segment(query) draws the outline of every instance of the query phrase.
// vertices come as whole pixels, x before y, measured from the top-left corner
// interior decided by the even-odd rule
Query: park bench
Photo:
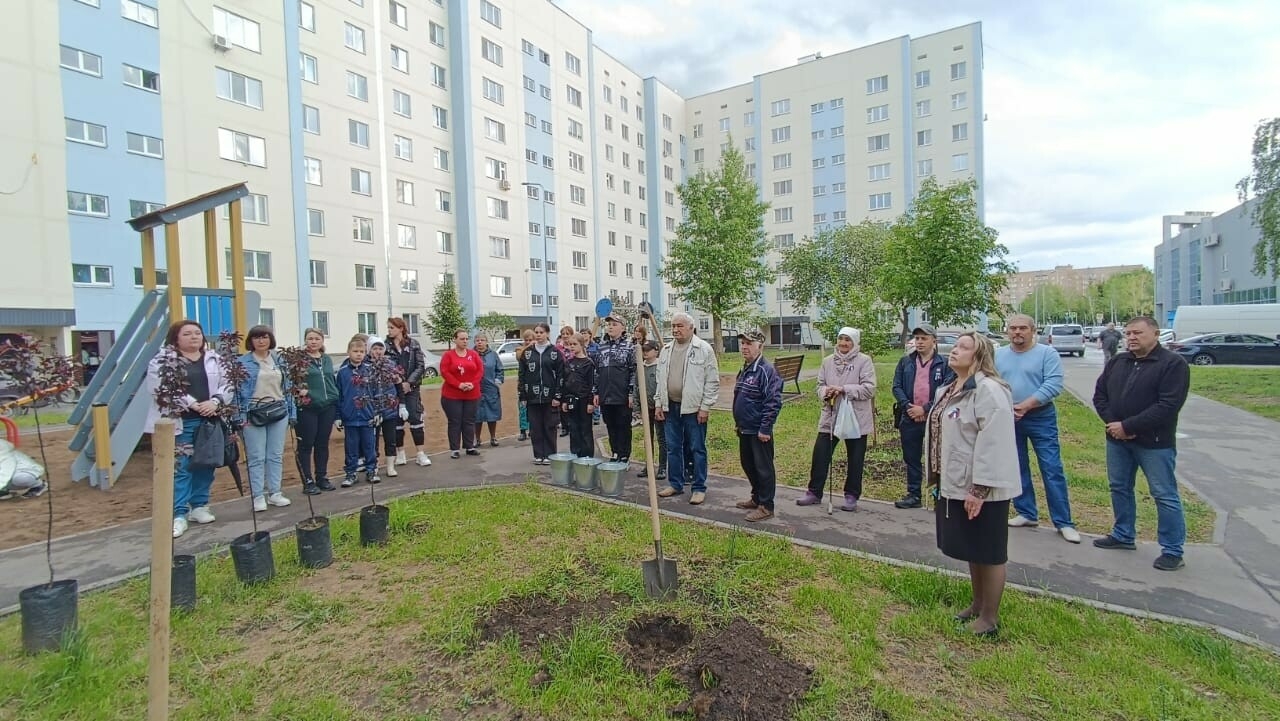
[[[785,389],[785,382],[793,382],[796,388],[794,395],[801,395],[800,387],[798,383],[804,358],[804,354],[791,356],[780,356],[773,359],[773,364],[775,369],[784,382],[784,393],[788,393]]]

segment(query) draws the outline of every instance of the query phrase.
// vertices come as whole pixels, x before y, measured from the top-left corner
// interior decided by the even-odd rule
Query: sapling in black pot
[[[372,424],[381,418],[384,412],[395,410],[399,405],[399,397],[396,389],[401,380],[400,368],[389,358],[383,357],[366,361],[371,366],[367,376],[357,376],[356,384],[358,389],[355,401],[357,408],[368,409]],[[370,490],[371,504],[361,509],[359,519],[361,544],[365,546],[386,544],[389,536],[389,507],[377,503],[373,483],[376,476],[370,475]]]
[[[312,498],[317,491],[314,478],[309,477],[302,457],[296,429],[294,433],[294,458],[300,478],[304,486],[304,493],[310,513],[309,517],[295,524],[295,535],[301,565],[310,568],[324,568],[332,563],[332,542],[328,517],[316,514]],[[291,394],[300,412],[312,403],[307,382],[312,359],[304,348],[288,347],[281,349],[280,353],[285,363],[285,370],[291,382]]]

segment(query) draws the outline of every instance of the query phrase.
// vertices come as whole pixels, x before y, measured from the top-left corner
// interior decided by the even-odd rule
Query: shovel
[[[677,567],[675,559],[664,558],[662,544],[653,449],[651,438],[651,425],[647,401],[649,397],[644,374],[642,348],[636,347],[637,375],[642,421],[651,520],[654,539],[655,559],[642,561],[642,573],[646,592],[649,597],[659,600],[674,596],[678,588]]]

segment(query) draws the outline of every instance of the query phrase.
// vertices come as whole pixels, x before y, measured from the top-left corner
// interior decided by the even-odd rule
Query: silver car
[[[1052,347],[1062,355],[1077,355],[1082,358],[1085,354],[1084,334],[1083,326],[1076,324],[1050,324],[1044,328],[1043,332],[1039,337],[1038,341]]]
[[[518,367],[518,362],[516,358],[516,352],[523,344],[523,340],[506,340],[495,348],[504,369],[512,369]]]

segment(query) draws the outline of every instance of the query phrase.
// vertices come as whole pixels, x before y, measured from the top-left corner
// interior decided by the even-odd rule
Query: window
[[[326,337],[330,336],[329,315],[329,311],[312,311],[312,327],[318,330]]]
[[[533,56],[535,53],[536,48],[532,43],[527,40],[522,40],[522,49],[524,53]]]
[[[396,188],[395,193],[396,201],[401,204],[410,205],[415,205],[416,198],[415,193],[415,187],[413,183],[405,180],[397,179],[395,183]]]
[[[790,126],[784,126],[779,128],[774,128],[771,132],[772,142],[775,143],[786,142],[790,140],[791,136]]]
[[[777,181],[773,183],[773,194],[776,196],[788,195],[792,193],[793,189],[793,180],[785,180],[783,181]]]
[[[318,62],[315,57],[303,52],[300,57],[301,73],[301,79],[311,83],[318,83]]]
[[[490,197],[486,199],[486,208],[488,217],[498,219],[509,219],[509,207],[507,201],[500,199]]]
[[[213,10],[213,34],[225,37],[229,44],[244,48],[254,52],[260,52],[260,27],[258,23],[236,14],[215,6]]]
[[[784,208],[776,208],[774,211],[775,214],[774,221],[779,223],[784,222],[790,222],[793,217],[793,209],[789,206]]]
[[[551,90],[549,86],[543,85],[539,85],[539,93],[544,99],[551,100]],[[607,121],[606,123],[606,129],[609,129]],[[606,116],[606,121],[608,120],[608,116]]]
[[[167,287],[168,283],[168,274],[166,269],[155,269],[154,274],[155,287]],[[143,269],[140,267],[133,267],[134,287],[141,288],[143,285]]]
[[[480,6],[481,10],[481,18],[485,21],[498,28],[502,28],[502,10],[487,0],[481,0]]]
[[[391,63],[393,68],[404,73],[409,73],[409,54],[407,50],[394,45],[390,46],[391,56]]]
[[[886,104],[867,108],[867,122],[871,123],[887,121],[889,118],[889,106]]]
[[[559,306],[559,295],[548,295],[548,306],[554,308]]]
[[[351,191],[354,193],[367,196],[371,195],[371,173],[366,170],[352,168],[350,172],[351,176]]]
[[[440,47],[445,47],[445,31],[443,27],[434,22],[429,22],[429,29],[428,36],[431,43]]]
[[[307,105],[303,105],[303,131],[314,134],[320,134],[320,118],[318,109]]]
[[[396,158],[408,161],[413,161],[413,139],[399,135],[394,135],[393,151]]]
[[[369,128],[368,124],[353,119],[349,119],[349,143],[358,147],[369,148]]]
[[[571,232],[574,236],[585,237],[587,234],[587,221],[584,219],[573,218],[571,221]]]
[[[844,98],[836,98],[829,101],[829,106],[831,110],[839,109],[844,107]]]
[[[265,168],[265,139],[223,128],[218,128],[219,153],[221,158]]]
[[[790,168],[792,163],[790,153],[775,154],[772,159],[774,170],[778,170]]]
[[[102,77],[102,60],[100,56],[63,45],[65,46],[60,46],[60,63],[61,67],[98,77]]]
[[[501,143],[505,143],[505,125],[493,118],[485,117],[485,136],[489,139]]]
[[[587,269],[588,258],[587,253],[582,251],[573,251],[572,256],[572,266],[576,269]]]
[[[696,163],[700,163],[704,162],[705,155],[704,154],[704,149],[698,148],[694,150],[693,161]]]
[[[376,289],[376,267],[372,265],[355,264],[355,285],[357,289],[366,289],[371,290]]]
[[[821,140],[825,138],[825,130],[816,130],[811,132],[811,140]],[[748,141],[752,140],[749,137]],[[752,149],[750,146],[748,150]]]
[[[433,151],[433,165],[435,169],[446,171],[450,170],[450,155],[448,150],[436,147]]]
[[[80,215],[86,215],[98,217],[109,217],[109,204],[107,196],[73,191],[67,191],[67,208],[69,213]]]
[[[70,141],[103,147],[107,145],[106,127],[84,121],[69,118],[65,118],[65,138]]]
[[[956,154],[952,156],[952,172],[960,172],[969,170],[969,156],[966,152],[961,154]]]
[[[123,80],[124,84],[144,90],[158,93],[160,89],[158,73],[126,64],[122,65]]]
[[[432,84],[442,89],[447,88],[447,72],[445,68],[432,62],[431,67]]]
[[[916,110],[916,117],[926,117],[931,115],[931,100],[921,100],[916,102],[915,106]]]
[[[566,99],[570,104],[580,108],[582,107],[582,95],[580,90],[571,86],[566,86]]]
[[[397,247],[404,249],[417,249],[416,231],[416,227],[411,225],[397,224]]]
[[[585,188],[574,185],[570,185],[571,201],[572,203],[580,205],[585,205],[586,199],[586,193]]]
[[[217,97],[250,107],[262,110],[263,104],[263,91],[261,81],[253,78],[221,68],[215,68]]]
[[[481,53],[483,58],[499,66],[503,66],[503,48],[496,43],[486,38],[482,38],[481,43]]]
[[[298,4],[299,8],[299,26],[303,29],[314,33],[316,28],[315,23],[315,11],[314,6],[309,3],[300,1]]]
[[[589,299],[588,287],[587,284],[574,283],[573,286],[574,301],[585,301]]]
[[[531,306],[543,306],[543,295],[534,293],[536,294],[531,294]]]
[[[817,114],[823,112],[825,109],[825,103],[821,102],[811,104],[811,114]]]
[[[164,203],[135,200],[130,200],[130,218],[134,218],[154,211],[164,207]]]
[[[511,278],[508,276],[490,276],[490,286],[491,296],[498,297],[511,297]]]
[[[826,195],[826,185],[819,185],[817,186],[813,186],[813,196],[818,197]]]
[[[843,165],[845,162],[845,154],[836,154],[831,157],[831,163],[833,166],[838,165]]]
[[[418,271],[413,269],[402,269],[399,271],[401,291],[407,293],[419,293]]]
[[[443,129],[448,129],[448,113],[447,109],[433,105],[433,123],[436,128]]]
[[[539,223],[533,222],[528,223],[528,231],[530,235],[540,235],[542,231],[542,227]]]
[[[950,64],[950,76],[952,81],[967,78],[967,63],[963,61]]]
[[[881,92],[886,92],[888,89],[888,75],[884,75],[866,79],[866,94],[873,94]]]
[[[836,126],[831,129],[831,137],[834,138],[843,137],[845,133],[844,126]]]
[[[729,132],[730,128],[730,118],[726,117],[719,120],[719,128],[721,132]],[[626,127],[624,124],[624,130]]]
[[[368,81],[366,76],[351,71],[347,71],[347,95],[367,103],[368,99]]]
[[[917,131],[917,146],[928,146],[932,144],[932,129],[926,129],[924,130]]]
[[[536,150],[530,149],[526,149],[525,153],[527,161],[531,163],[537,164],[539,158],[539,154]]]
[[[889,134],[882,134],[873,136],[867,138],[867,153],[890,150],[890,145]]]
[[[890,170],[890,163],[882,163],[868,166],[868,181],[877,181],[886,180],[891,177]]]
[[[847,217],[847,211],[834,211],[832,214],[832,221],[839,222],[846,221]]]
[[[930,86],[930,70],[922,70],[915,73],[915,88],[922,88]]]
[[[581,76],[581,60],[576,56],[571,53],[567,52],[565,54],[565,62],[567,70],[577,76]]]
[[[357,331],[361,333],[372,335],[378,333],[380,329],[376,312],[357,312]]]
[[[439,189],[436,189],[436,204],[437,210],[447,213],[451,212],[452,207],[451,192]]]
[[[790,99],[782,99],[771,103],[771,115],[776,117],[777,116],[787,114],[790,112]]]
[[[504,87],[500,84],[488,78],[483,78],[482,83],[482,90],[484,98],[500,105],[504,104]]]
[[[501,180],[507,178],[507,164],[497,159],[488,157],[485,159],[486,173],[486,177]],[[536,186],[528,186],[536,191]]]
[[[584,139],[584,127],[582,123],[573,119],[569,119],[568,128],[568,135],[573,138],[580,140]]]
[[[272,279],[271,260],[271,253],[262,251],[244,250],[242,256],[245,269],[245,280],[269,281]],[[226,249],[224,255],[227,277],[231,277],[231,249]]]
[[[363,29],[350,23],[344,23],[344,46],[362,54],[365,53],[365,34]]]
[[[307,208],[307,221],[308,235],[313,236],[325,236],[325,230],[324,212],[322,210]]]
[[[319,186],[323,184],[322,179],[322,163],[320,159],[309,157],[304,157],[304,178],[306,183]]]
[[[827,213],[816,213],[813,217],[813,224],[819,224],[827,222]]]
[[[437,251],[441,253],[449,254],[453,253],[453,242],[452,233],[440,230],[436,231]]]
[[[373,219],[365,217],[353,216],[352,221],[352,240],[359,242],[373,242]]]
[[[878,210],[891,208],[891,193],[879,193],[869,196],[869,210]]]
[[[928,176],[933,174],[933,163],[932,159],[917,160],[916,173],[919,176]]]
[[[826,167],[826,161],[825,157],[821,158],[816,158],[812,160],[812,169],[820,169]]]
[[[581,172],[585,172],[585,159],[583,155],[569,151],[569,167],[574,170]]]
[[[952,124],[952,138],[953,142],[964,141],[968,139],[968,127],[967,123]]]
[[[846,189],[846,183],[842,182],[832,183],[831,190],[833,194],[844,193]]]
[[[612,276],[617,276],[617,260],[608,260],[608,274]]]
[[[967,108],[967,92],[959,92],[951,95],[951,106],[952,110],[961,110]]]
[[[544,120],[540,122],[540,128],[542,132],[548,134],[548,135],[552,134],[553,124],[549,121]]]
[[[158,12],[156,8],[141,3],[134,0],[121,0],[121,7],[122,17],[154,28],[158,28]]]
[[[113,286],[113,275],[111,266],[101,265],[73,264],[73,284],[79,286],[109,287]]]
[[[268,223],[268,200],[266,195],[251,193],[242,200],[242,220],[245,222],[264,225]],[[229,218],[228,206],[223,206],[223,219]]]
[[[492,257],[501,258],[505,259],[510,257],[510,240],[504,237],[490,236],[490,253]]]

